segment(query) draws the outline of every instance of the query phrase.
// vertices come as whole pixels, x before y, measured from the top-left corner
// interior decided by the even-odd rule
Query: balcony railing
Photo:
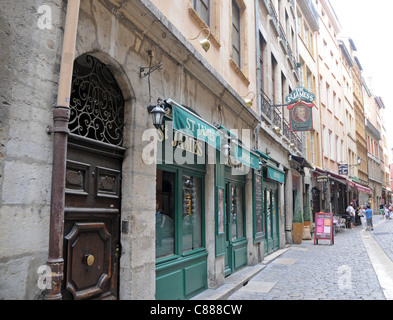
[[[376,128],[374,126],[367,118],[366,120],[366,126],[365,124],[366,129],[370,131],[374,136],[375,137],[379,140],[381,139],[381,136],[379,130]]]
[[[265,93],[261,90],[261,108],[263,113],[271,120],[272,118],[272,105],[271,101]]]
[[[295,132],[290,131],[290,127],[288,122],[283,116],[281,111],[277,107],[273,107],[273,103],[266,94],[261,89],[261,110],[264,115],[268,120],[271,125],[279,127],[285,137],[292,143],[293,143],[299,152],[302,152],[302,139],[294,133]]]
[[[288,121],[285,119],[283,119],[283,133],[285,137],[289,140],[291,140],[291,136],[290,127]]]
[[[282,123],[282,118],[281,113],[277,108],[273,108],[273,121],[274,125],[279,127],[281,131],[282,126],[281,121]]]

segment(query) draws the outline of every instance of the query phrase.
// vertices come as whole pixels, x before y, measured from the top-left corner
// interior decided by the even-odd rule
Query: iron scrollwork
[[[71,112],[69,124],[70,133],[78,134],[78,135],[114,145],[121,146],[123,141],[124,113],[124,99],[120,89],[113,75],[106,66],[93,56],[87,55],[83,55],[75,60],[74,65],[70,106]]]

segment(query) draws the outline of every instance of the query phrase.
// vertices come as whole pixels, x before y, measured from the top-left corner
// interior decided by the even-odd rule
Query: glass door
[[[263,191],[264,198],[264,204],[265,226],[265,253],[271,253],[279,248],[279,234],[278,230],[279,226],[278,203],[278,190],[277,183],[264,180],[264,193]]]
[[[243,246],[243,244],[239,244],[245,239],[245,226],[244,203],[244,190],[243,186],[232,183],[226,183],[226,254],[225,266],[226,268],[225,274],[227,275],[233,272],[238,268],[240,264],[244,264],[244,262],[239,262],[245,259],[239,259],[240,252],[245,250],[239,249],[239,245]],[[235,251],[237,255],[237,259],[234,258]]]

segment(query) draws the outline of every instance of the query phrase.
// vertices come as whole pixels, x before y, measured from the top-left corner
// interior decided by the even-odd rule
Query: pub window
[[[203,185],[203,178],[190,174],[182,174],[183,170],[176,169],[162,170],[158,169],[156,177],[156,259],[167,258],[174,256],[179,256],[186,253],[203,247],[204,243],[202,236],[203,234],[203,199],[202,195]]]
[[[175,173],[159,170],[157,170],[156,193],[156,258],[162,258],[175,254],[175,180]]]
[[[241,55],[240,48],[240,9],[235,0],[232,0],[232,58],[235,63],[240,67],[241,60],[240,59],[240,53]]]
[[[193,0],[193,5],[194,9],[202,19],[208,27],[209,25],[210,27],[210,0]]]
[[[202,180],[196,177],[184,175],[182,185],[183,190],[182,192],[183,202],[182,225],[182,239],[183,252],[197,249],[202,246],[202,201],[201,197],[202,191]]]

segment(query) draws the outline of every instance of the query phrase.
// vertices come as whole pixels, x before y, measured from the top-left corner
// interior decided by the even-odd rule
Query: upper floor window
[[[210,0],[193,0],[193,5],[194,9],[202,19],[205,23],[206,25],[210,27]]]
[[[240,53],[241,55],[240,48],[240,9],[236,1],[232,0],[232,58],[236,64],[240,67]]]

